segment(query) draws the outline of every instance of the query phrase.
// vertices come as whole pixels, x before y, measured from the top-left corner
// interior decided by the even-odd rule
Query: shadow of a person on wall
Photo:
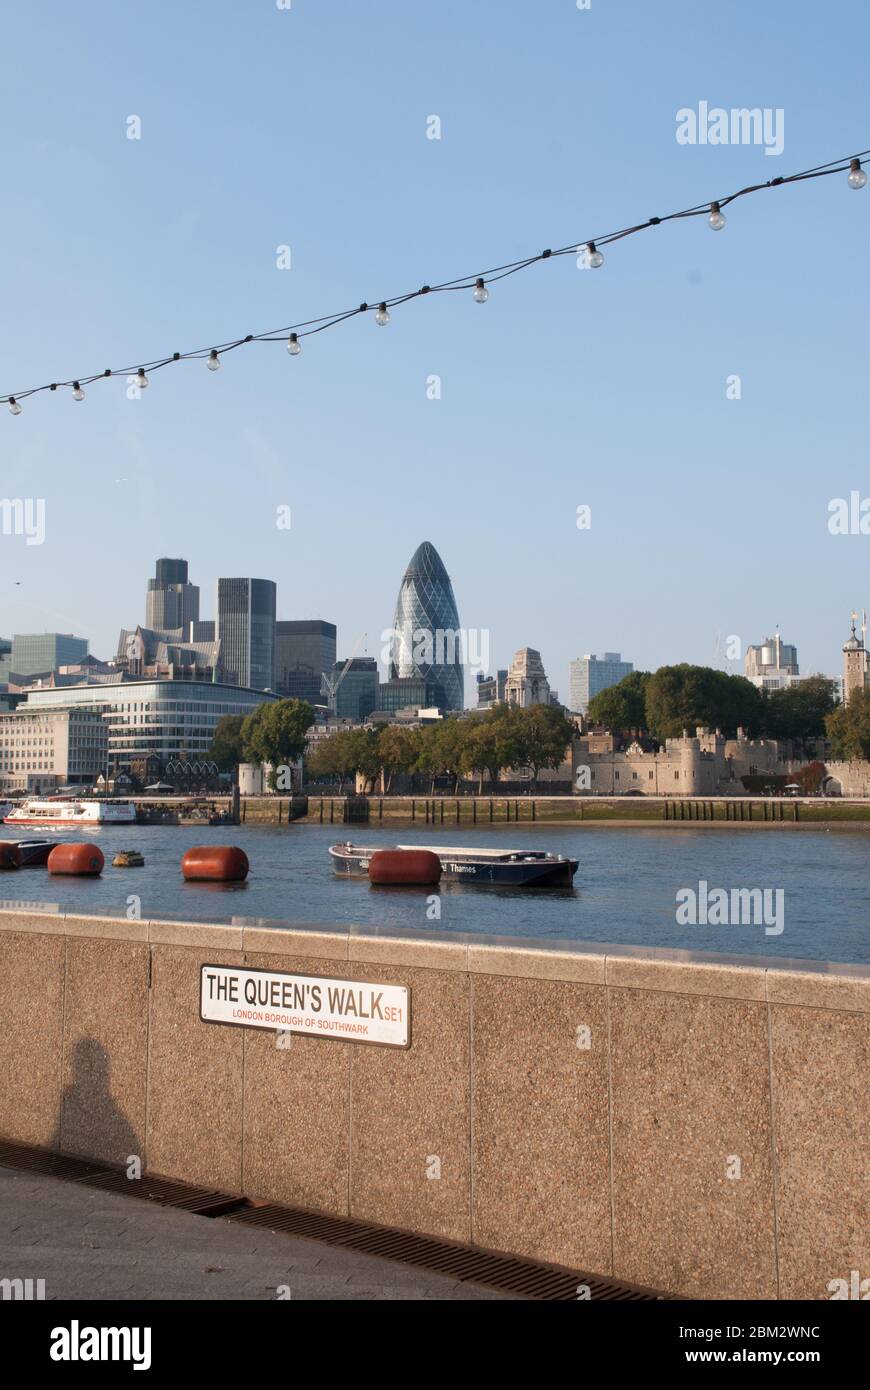
[[[111,1092],[110,1081],[110,1058],[102,1044],[91,1038],[80,1038],[75,1045],[72,1080],[62,1091],[59,1123],[52,1140],[52,1149],[56,1152],[102,1160],[115,1165],[127,1166],[132,1158],[140,1159],[140,1169],[144,1165],[141,1142],[127,1116],[117,1104]]]

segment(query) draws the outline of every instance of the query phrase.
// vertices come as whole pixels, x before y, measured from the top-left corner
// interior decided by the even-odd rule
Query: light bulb
[[[291,332],[287,344],[287,351],[292,355],[299,355],[302,350],[302,346],[298,340],[298,336],[295,332]]]
[[[713,201],[708,219],[709,225],[712,230],[717,231],[723,229],[726,224],[726,218],[721,212],[719,202]]]
[[[22,408],[14,397],[10,397],[8,403],[10,412],[14,415],[20,415],[22,412]]]
[[[209,370],[214,372],[220,369],[221,363],[217,351],[213,349],[210,352],[207,361],[207,366]]]
[[[588,267],[593,269],[602,267],[604,263],[604,257],[602,253],[597,250],[594,242],[588,242],[586,249],[586,263]]]
[[[866,185],[867,177],[861,166],[861,161],[857,158],[852,158],[850,166],[850,170],[847,180],[850,187],[857,190],[862,188]]]
[[[488,300],[489,296],[489,292],[482,277],[478,277],[473,292],[473,297],[476,302],[482,304]]]
[[[135,380],[135,384],[141,389],[145,389],[150,384],[147,376],[145,373],[144,368],[140,367],[137,372]]]
[[[387,325],[390,321],[390,315],[385,302],[381,302],[374,316],[376,323],[381,326]]]
[[[75,401],[82,401],[85,397],[85,393],[78,381],[74,381],[72,394]]]

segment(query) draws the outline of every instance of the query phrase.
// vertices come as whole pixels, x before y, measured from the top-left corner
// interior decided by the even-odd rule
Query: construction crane
[[[368,638],[365,632],[359,636],[350,655],[337,677],[332,674],[323,673],[321,684],[321,693],[326,695],[332,712],[335,713],[337,708],[337,693],[361,645]]]

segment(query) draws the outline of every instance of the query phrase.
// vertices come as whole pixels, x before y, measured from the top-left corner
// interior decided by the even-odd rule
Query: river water
[[[105,827],[86,833],[102,847],[107,865],[97,881],[49,876],[45,868],[24,869],[0,875],[0,907],[40,905],[45,909],[120,916],[127,914],[130,894],[140,898],[142,918],[174,918],[232,922],[259,920],[324,924],[367,924],[418,933],[433,931],[669,947],[850,962],[870,962],[870,833],[862,828],[744,829],[671,825],[666,828],[476,826],[473,830],[286,825],[267,827]],[[342,837],[381,847],[402,843],[549,849],[579,859],[574,889],[515,890],[444,883],[433,906],[427,889],[373,887],[365,880],[339,878],[332,870],[327,847]],[[757,888],[769,891],[764,921],[734,921],[729,925],[683,924],[677,920],[677,894],[684,889],[698,890],[701,880],[713,889]],[[180,860],[187,847],[206,844],[239,844],[249,856],[252,871],[243,885],[187,884],[181,879]],[[110,862],[118,848],[140,848],[147,863],[139,869],[114,869]],[[5,825],[2,838],[33,838],[34,831]],[[59,831],[57,840],[72,838],[72,832]]]

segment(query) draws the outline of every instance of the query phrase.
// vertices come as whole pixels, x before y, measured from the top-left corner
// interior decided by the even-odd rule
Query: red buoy
[[[19,846],[17,842],[0,842],[0,870],[11,870],[19,868],[21,863],[21,854]]]
[[[433,885],[439,882],[442,870],[439,856],[430,850],[379,850],[371,856],[368,873],[371,883],[382,885]]]
[[[181,865],[183,877],[188,881],[240,882],[246,879],[249,869],[249,859],[242,849],[232,846],[201,846],[188,849],[182,858]]]
[[[56,875],[97,876],[101,874],[104,864],[104,856],[98,846],[86,843],[73,843],[60,843],[50,851],[47,862],[48,873]]]

